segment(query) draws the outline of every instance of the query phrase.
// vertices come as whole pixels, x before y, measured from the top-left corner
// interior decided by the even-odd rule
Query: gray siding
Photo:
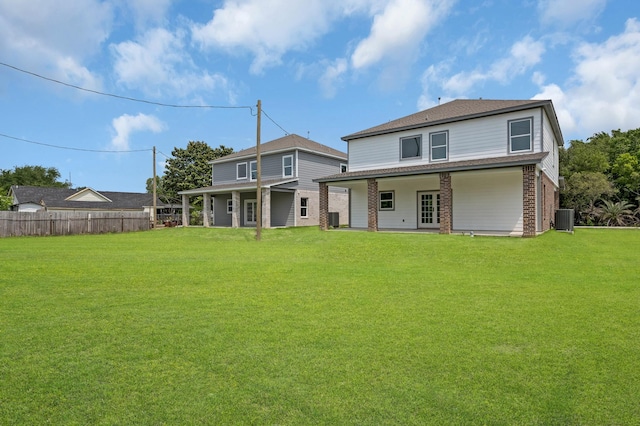
[[[271,191],[271,226],[275,227],[278,226],[294,226],[295,202],[295,194],[291,192],[283,192]]]
[[[249,182],[250,168],[250,162],[255,161],[255,157],[248,159],[235,161],[231,161],[227,163],[221,163],[213,165],[213,182],[215,185],[230,184],[244,182]],[[283,179],[283,172],[282,157],[288,155],[293,155],[293,161],[294,173],[295,175],[296,165],[295,151],[288,151],[288,152],[273,154],[264,154],[261,158],[262,180]],[[237,163],[247,163],[247,179],[237,179]]]
[[[214,215],[214,226],[232,226],[232,215],[227,213],[227,200],[231,198],[230,194],[228,195],[222,195],[213,197]]]

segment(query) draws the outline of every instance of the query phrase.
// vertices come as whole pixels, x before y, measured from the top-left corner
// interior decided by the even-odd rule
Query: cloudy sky
[[[292,132],[346,152],[342,136],[457,98],[512,99],[553,99],[567,145],[571,139],[585,140],[596,132],[640,128],[640,2],[628,0],[109,0],[29,0],[0,0],[0,170],[27,165],[54,167],[75,186],[88,186],[98,190],[145,192],[145,182],[153,173],[152,147],[156,146],[158,175],[174,147],[184,148],[190,140],[206,141],[212,147],[223,145],[239,150],[256,144],[256,102],[260,98],[266,116],[262,117],[261,138],[264,143]]]

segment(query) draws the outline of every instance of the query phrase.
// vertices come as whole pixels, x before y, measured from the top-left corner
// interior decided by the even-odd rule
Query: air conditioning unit
[[[329,212],[328,216],[329,222],[329,226],[334,228],[338,228],[340,224],[339,221],[339,212]]]
[[[555,215],[555,229],[559,231],[567,231],[574,232],[574,209],[557,209]]]

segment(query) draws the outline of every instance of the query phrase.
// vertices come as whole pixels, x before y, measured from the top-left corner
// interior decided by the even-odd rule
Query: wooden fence
[[[90,213],[84,212],[24,212],[0,211],[0,237],[21,236],[40,236],[86,234],[116,233],[149,230],[151,226],[149,213],[143,212],[94,212]]]

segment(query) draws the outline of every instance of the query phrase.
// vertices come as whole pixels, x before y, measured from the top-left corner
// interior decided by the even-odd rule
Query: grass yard
[[[424,424],[621,425],[640,423],[640,230],[577,230],[574,235],[552,232],[533,239],[352,232],[321,232],[315,228],[263,230],[263,242],[254,242],[254,230],[173,228],[149,232],[90,236],[0,239],[0,425],[72,424],[224,424],[339,425]]]

